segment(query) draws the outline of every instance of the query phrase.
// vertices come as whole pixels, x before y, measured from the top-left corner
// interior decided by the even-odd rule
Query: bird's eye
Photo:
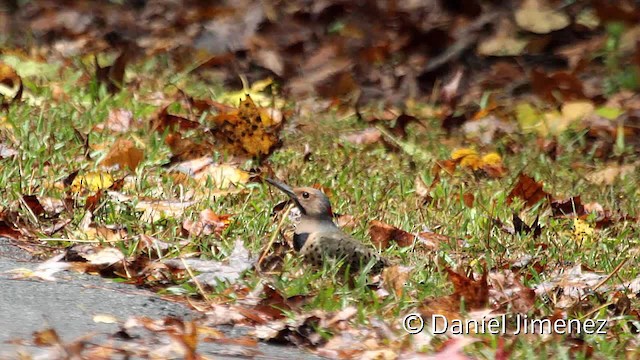
[[[310,195],[308,192],[304,192],[303,191],[302,196],[304,199],[308,199]]]

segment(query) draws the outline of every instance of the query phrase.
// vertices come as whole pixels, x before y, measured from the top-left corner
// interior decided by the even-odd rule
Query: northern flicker
[[[309,187],[302,187],[292,188],[287,185],[267,177],[266,181],[288,195],[300,212],[300,221],[296,224],[293,241],[295,250],[301,253],[306,261],[313,265],[320,266],[324,259],[344,259],[344,264],[350,266],[350,271],[355,272],[359,271],[362,266],[366,266],[371,260],[375,259],[372,271],[377,273],[381,271],[383,267],[388,265],[388,261],[359,241],[344,233],[333,221],[333,214],[330,202],[326,195],[320,190]]]

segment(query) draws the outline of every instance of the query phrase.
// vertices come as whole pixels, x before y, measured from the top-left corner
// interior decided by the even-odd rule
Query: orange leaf
[[[551,199],[551,195],[543,190],[543,182],[537,182],[531,177],[523,173],[522,172],[519,176],[518,182],[509,194],[507,198],[507,203],[511,204],[514,198],[518,197],[525,201],[527,207],[531,207],[544,198]]]
[[[144,155],[143,150],[136,148],[132,141],[120,138],[116,142],[107,155],[101,163],[102,166],[110,167],[118,164],[121,168],[128,167],[131,171],[135,171],[136,168],[142,160]]]
[[[415,238],[414,235],[405,231],[395,227],[376,220],[370,221],[369,234],[374,245],[383,249],[388,247],[393,240],[401,247],[411,246]]]

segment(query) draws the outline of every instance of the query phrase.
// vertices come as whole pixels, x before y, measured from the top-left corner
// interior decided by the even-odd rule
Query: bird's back
[[[373,259],[377,259],[372,271],[379,272],[388,263],[376,253],[365,245],[341,231],[332,231],[330,232],[318,232],[310,234],[306,242],[300,251],[306,261],[313,265],[321,266],[324,259],[333,259],[337,260],[344,259],[346,265],[350,265],[350,271],[354,272],[359,270],[361,266],[365,266]]]

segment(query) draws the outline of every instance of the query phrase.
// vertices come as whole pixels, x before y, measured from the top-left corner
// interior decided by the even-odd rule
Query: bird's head
[[[326,218],[331,219],[333,214],[330,202],[326,195],[320,190],[309,187],[300,187],[292,188],[285,184],[272,179],[267,178],[266,181],[286,194],[287,194],[299,209],[302,215],[307,217],[319,219]]]

